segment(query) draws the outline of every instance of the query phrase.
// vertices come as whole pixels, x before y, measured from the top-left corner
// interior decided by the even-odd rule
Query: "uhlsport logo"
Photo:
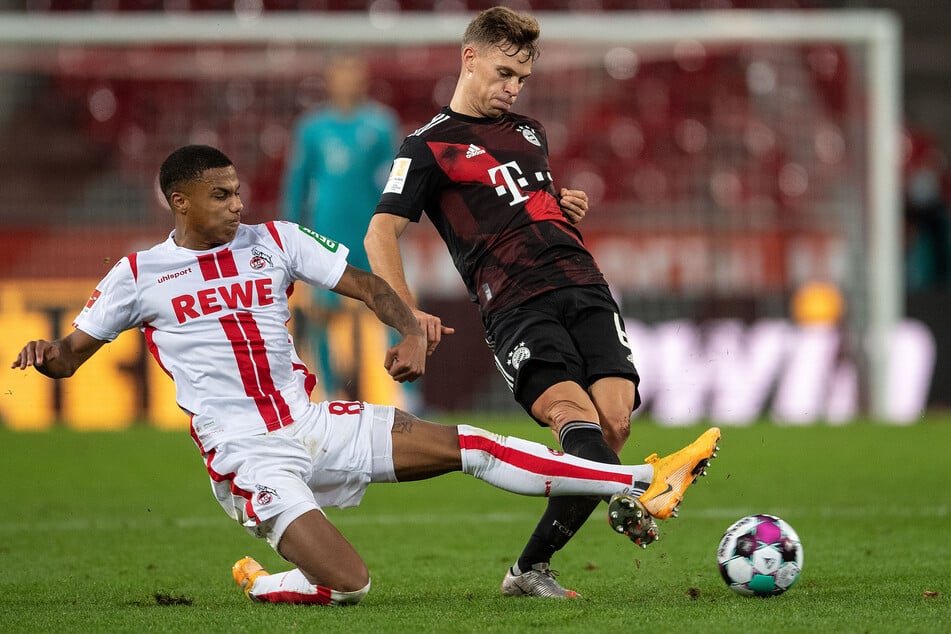
[[[163,275],[157,279],[157,284],[161,284],[163,283],[191,273],[193,269],[190,267],[185,268],[185,269],[171,273]]]

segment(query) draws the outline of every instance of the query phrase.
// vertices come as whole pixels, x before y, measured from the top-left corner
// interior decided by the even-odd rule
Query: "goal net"
[[[902,312],[899,195],[899,26],[887,13],[857,11],[662,13],[541,13],[542,54],[516,109],[546,124],[556,185],[585,189],[592,203],[582,230],[630,320],[647,325],[684,321],[699,325],[726,318],[746,325],[790,317],[794,293],[810,282],[831,284],[843,297],[842,330],[857,372],[861,404],[881,416],[888,363],[886,336]],[[81,280],[80,298],[118,257],[161,239],[171,223],[155,184],[157,167],[167,153],[184,143],[208,143],[222,148],[238,165],[249,223],[279,217],[282,170],[293,121],[323,98],[322,72],[332,52],[346,46],[366,53],[374,76],[370,93],[396,110],[405,133],[425,124],[452,93],[458,71],[458,42],[469,14],[372,13],[12,16],[0,19],[0,142],[6,150],[0,177],[0,238],[5,250],[3,277],[26,306],[51,311],[47,284]],[[424,302],[466,302],[463,289],[433,230],[411,231],[407,270]],[[511,404],[502,382],[472,370],[461,386],[439,386],[447,406],[481,408]],[[61,308],[68,313],[77,305],[67,292]],[[450,371],[432,381],[453,381]]]

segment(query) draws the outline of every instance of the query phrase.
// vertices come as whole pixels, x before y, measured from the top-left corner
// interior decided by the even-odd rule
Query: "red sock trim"
[[[316,593],[303,593],[288,591],[279,591],[254,595],[255,599],[262,602],[300,604],[309,604],[328,605],[332,602],[331,593],[331,589],[318,585]]]
[[[631,475],[627,474],[584,467],[556,460],[550,460],[500,444],[484,436],[459,434],[459,440],[460,448],[464,450],[477,450],[485,452],[502,461],[523,470],[540,475],[613,482],[617,482],[626,485],[631,485]],[[548,449],[554,455],[558,454],[552,450]]]

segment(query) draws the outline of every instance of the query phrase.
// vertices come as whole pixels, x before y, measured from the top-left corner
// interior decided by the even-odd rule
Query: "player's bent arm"
[[[406,282],[398,239],[411,221],[406,218],[388,213],[377,213],[372,217],[364,241],[365,249],[373,272],[391,285],[404,302],[414,309],[415,315],[427,338],[427,354],[431,355],[439,344],[443,335],[454,334],[454,328],[443,325],[439,317],[419,310],[416,306],[413,296]]]
[[[400,237],[410,223],[409,219],[392,214],[384,213],[376,213],[371,219],[364,241],[365,250],[373,273],[385,280],[396,292],[404,302],[412,308],[416,307],[413,297],[405,278],[399,242]]]
[[[387,351],[384,365],[392,377],[399,381],[412,381],[423,375],[425,368],[426,346],[426,337],[412,309],[404,302],[384,279],[370,272],[348,265],[333,291],[361,301],[374,312],[380,321],[396,329],[404,337],[401,342]]]
[[[405,337],[411,335],[422,335],[422,332],[410,308],[384,279],[372,273],[348,264],[342,276],[333,289],[337,293],[362,301],[386,324],[396,329]]]
[[[107,342],[92,337],[83,331],[76,329],[67,336],[53,341],[39,340],[28,342],[21,350],[11,367],[22,369],[32,366],[41,373],[52,378],[66,378],[72,376],[78,368]]]

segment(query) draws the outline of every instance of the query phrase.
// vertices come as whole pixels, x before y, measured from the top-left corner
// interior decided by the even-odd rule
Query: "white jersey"
[[[177,246],[171,237],[148,250],[124,256],[102,280],[73,325],[98,340],[111,341],[128,328],[140,327],[151,353],[176,384],[176,401],[191,417],[193,436],[204,452],[227,440],[264,433],[286,426],[305,412],[315,380],[298,356],[286,325],[290,318],[288,298],[297,279],[320,288],[334,288],[346,268],[348,248],[294,223],[280,221],[257,225],[240,225],[232,242],[213,249],[198,252]]]

